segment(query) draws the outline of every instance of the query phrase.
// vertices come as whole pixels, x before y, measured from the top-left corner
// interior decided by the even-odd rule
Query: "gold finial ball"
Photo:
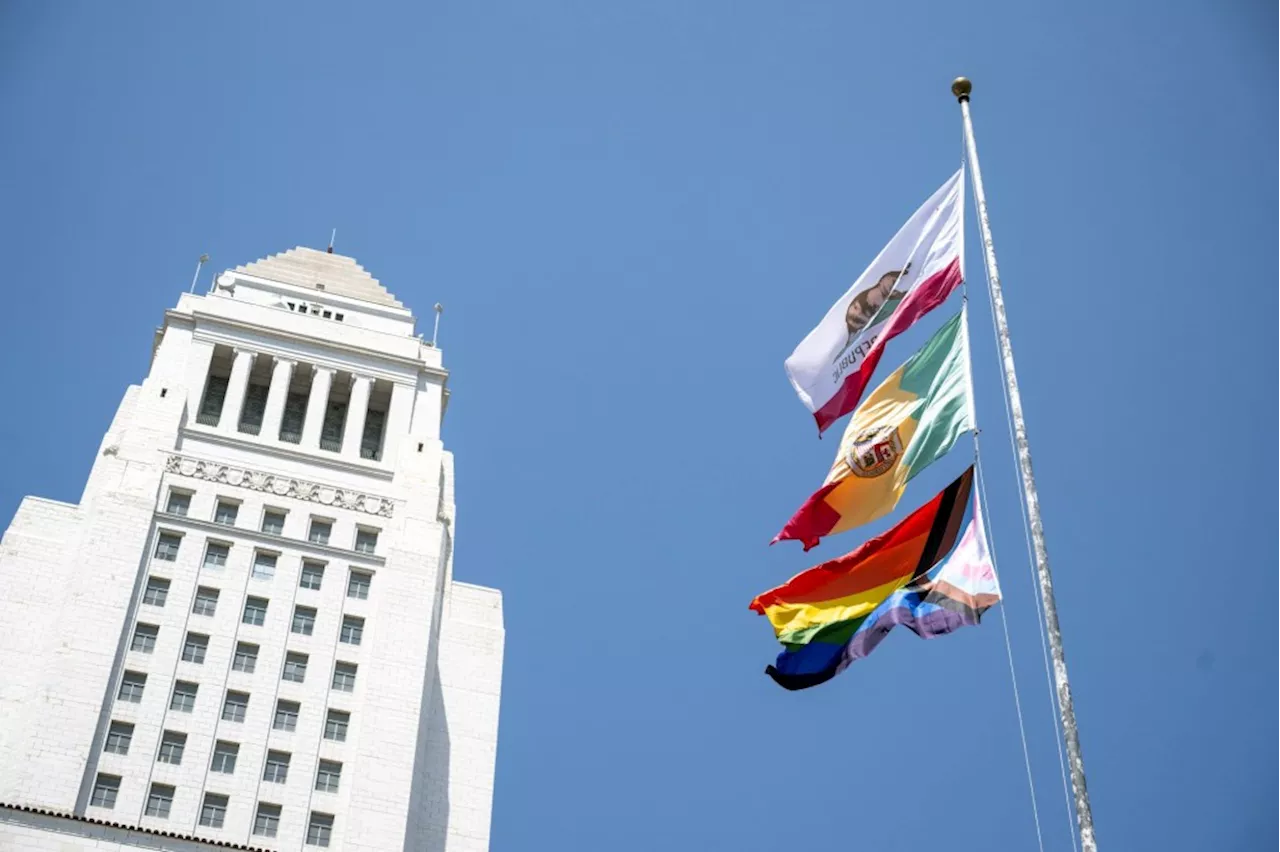
[[[961,100],[966,99],[970,96],[972,89],[972,83],[967,77],[958,77],[953,82],[951,86],[951,90],[954,96]]]

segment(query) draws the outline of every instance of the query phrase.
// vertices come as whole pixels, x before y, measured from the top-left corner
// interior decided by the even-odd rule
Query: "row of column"
[[[250,350],[236,348],[218,428],[226,432],[237,432],[248,388],[251,370],[257,353]],[[329,398],[336,369],[310,364],[314,371],[302,429],[301,446],[308,449],[318,449]],[[343,458],[359,459],[364,427],[373,380],[367,376],[353,375],[340,453]],[[279,435],[285,405],[297,361],[277,357],[274,363],[260,434],[275,440]]]

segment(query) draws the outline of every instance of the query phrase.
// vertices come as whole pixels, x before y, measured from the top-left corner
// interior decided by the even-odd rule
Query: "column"
[[[360,447],[367,412],[372,381],[369,377],[353,375],[342,446],[341,454],[344,458],[356,460],[360,459]]]
[[[305,415],[301,445],[307,449],[318,449],[323,423],[335,370],[330,368],[313,365],[314,372]]]
[[[284,407],[296,362],[288,359],[275,358],[264,414],[263,426],[260,434],[272,440],[278,440]]]
[[[219,423],[219,429],[226,432],[236,432],[246,394],[249,376],[257,353],[236,347],[226,394]]]
[[[414,386],[398,383],[393,384],[386,424],[383,435],[383,449],[382,458],[384,463],[395,464],[401,446],[408,438],[415,394]],[[416,447],[409,450],[414,451]]]
[[[213,343],[200,340],[193,340],[188,358],[186,384],[188,392],[187,405],[187,424],[195,423],[204,395],[208,380],[214,349]]]

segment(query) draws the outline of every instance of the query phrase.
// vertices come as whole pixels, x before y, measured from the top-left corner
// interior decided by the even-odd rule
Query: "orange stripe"
[[[893,528],[868,541],[852,552],[809,569],[797,575],[783,585],[757,596],[750,605],[751,609],[763,614],[767,607],[780,603],[825,601],[871,589],[888,581],[887,577],[896,576],[915,569],[945,495],[944,490]]]

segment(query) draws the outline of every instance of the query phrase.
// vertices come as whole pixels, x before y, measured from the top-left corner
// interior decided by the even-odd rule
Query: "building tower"
[[[0,849],[171,849],[252,848],[298,850],[325,847],[353,852],[481,852],[488,849],[504,640],[500,592],[453,581],[454,463],[439,437],[448,394],[441,352],[416,336],[413,314],[350,257],[297,247],[221,274],[208,295],[183,294],[156,334],[149,375],[125,393],[77,504],[24,498],[0,546]]]

